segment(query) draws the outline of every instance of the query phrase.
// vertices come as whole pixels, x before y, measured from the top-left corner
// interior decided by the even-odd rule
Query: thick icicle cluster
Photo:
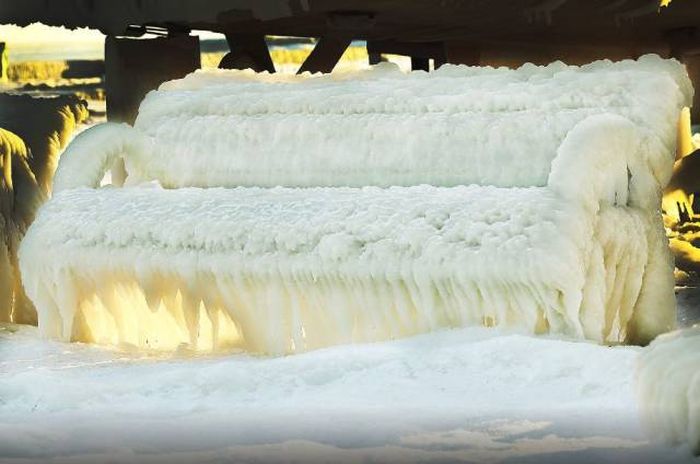
[[[39,310],[42,333],[59,338],[172,349],[182,344],[199,350],[231,345],[259,352],[287,353],[347,342],[381,340],[447,327],[476,324],[504,326],[535,333],[549,332],[604,342],[645,342],[674,326],[673,270],[659,213],[660,193],[672,170],[678,114],[693,96],[687,75],[679,63],[651,56],[619,63],[601,62],[580,68],[557,63],[546,67],[525,66],[517,70],[447,66],[433,73],[404,74],[382,66],[367,72],[335,76],[282,77],[236,72],[197,73],[163,85],[143,102],[135,127],[108,124],[91,129],[74,141],[62,159],[55,181],[55,194],[29,232],[20,254],[24,284]],[[127,186],[98,188],[105,171],[123,158],[128,172]]]
[[[640,359],[638,374],[639,400],[644,419],[651,435],[668,443],[677,445],[686,444],[696,455],[700,455],[700,355],[700,326],[660,336],[645,351]]]

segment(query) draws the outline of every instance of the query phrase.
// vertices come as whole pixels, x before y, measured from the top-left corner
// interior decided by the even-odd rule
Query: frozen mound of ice
[[[607,342],[644,343],[674,327],[673,269],[659,211],[661,194],[673,166],[677,118],[693,93],[679,63],[648,56],[636,62],[597,63],[581,68],[555,64],[545,67],[525,66],[517,70],[447,67],[434,73],[402,74],[386,67],[348,75],[280,77],[239,72],[196,73],[148,95],[135,126],[107,124],[88,130],[74,141],[60,161],[53,198],[28,233],[21,250],[22,281],[38,309],[41,332],[55,338],[172,349],[182,345],[203,350],[231,345],[257,352],[284,353],[349,342],[383,340],[441,328],[479,324]],[[128,174],[125,187],[98,188],[106,170],[123,160]]]
[[[639,401],[645,422],[651,436],[671,444],[689,446],[693,454],[700,455],[700,326],[661,336],[655,340],[640,358],[638,369],[638,379]]]

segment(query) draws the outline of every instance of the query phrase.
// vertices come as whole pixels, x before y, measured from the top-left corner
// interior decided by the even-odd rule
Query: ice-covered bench
[[[91,129],[74,141],[61,159],[52,200],[42,209],[21,247],[23,285],[38,308],[41,333],[58,338],[171,349],[181,344],[201,349],[231,344],[256,352],[285,353],[349,342],[380,340],[448,327],[477,324],[611,342],[646,342],[675,325],[672,265],[660,215],[660,193],[673,168],[677,118],[693,91],[682,65],[650,56],[620,63],[600,62],[580,68],[557,63],[544,67],[527,65],[517,70],[445,66],[435,72],[403,74],[386,66],[347,75],[291,77],[231,71],[200,72],[164,85],[145,99],[134,127],[108,124]],[[123,157],[128,175],[125,187],[99,187],[106,171]]]

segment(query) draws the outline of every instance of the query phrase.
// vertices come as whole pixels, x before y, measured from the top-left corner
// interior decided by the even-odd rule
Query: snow
[[[530,337],[493,329],[467,328],[433,333],[403,340],[372,344],[339,346],[294,356],[270,358],[241,354],[224,357],[151,357],[139,352],[113,351],[92,346],[40,340],[36,327],[5,326],[0,332],[0,456],[2,462],[126,462],[150,463],[229,462],[525,462],[693,463],[686,451],[648,442],[640,425],[636,406],[634,368],[641,350],[635,347],[603,347],[591,343]]]
[[[687,444],[696,455],[700,453],[700,355],[700,325],[695,327],[663,335],[655,340],[640,359],[638,376],[640,401],[646,425],[652,435],[656,436],[673,445]]]
[[[659,214],[660,196],[673,167],[679,114],[693,94],[681,64],[649,55],[637,61],[601,62],[579,68],[556,63],[545,67],[525,66],[517,70],[447,66],[433,73],[403,73],[386,66],[352,74],[292,77],[234,71],[198,72],[151,93],[142,105],[135,126],[104,124],[79,135],[60,160],[53,197],[28,232],[19,254],[24,284],[38,311],[42,335],[55,338],[168,350],[244,349],[261,353],[294,353],[341,343],[387,340],[448,327],[485,325],[613,343],[644,343],[675,327],[673,269]],[[99,188],[107,171],[124,159],[127,186]]]

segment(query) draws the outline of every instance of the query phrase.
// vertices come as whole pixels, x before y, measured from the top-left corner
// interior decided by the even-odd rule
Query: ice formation
[[[50,98],[38,98],[27,95],[0,93],[0,182],[0,321],[27,324],[36,324],[37,313],[22,287],[18,262],[18,250],[22,237],[32,221],[39,207],[50,193],[53,175],[57,165],[60,153],[67,143],[76,127],[89,116],[86,103],[74,96],[58,96]]]
[[[469,325],[504,326],[534,333],[548,332],[605,342],[646,342],[674,326],[673,273],[659,210],[661,192],[671,175],[676,145],[676,121],[694,93],[683,67],[677,62],[648,55],[637,61],[599,62],[579,68],[557,63],[544,67],[526,65],[517,70],[445,66],[433,73],[404,74],[384,66],[355,74],[293,77],[232,71],[200,72],[166,84],[145,99],[134,127],[109,124],[93,128],[76,139],[61,158],[52,197],[22,243],[21,258],[23,283],[38,309],[41,332],[54,338],[172,349],[181,345],[200,350],[232,345],[257,352],[288,353],[348,342],[383,340],[446,327]],[[123,158],[128,174],[126,186],[98,188],[105,172]]]
[[[0,128],[0,201],[0,322],[36,323],[36,313],[30,301],[23,290],[18,262],[18,249],[23,235],[34,218],[35,213],[46,197],[30,167],[32,153],[22,139],[13,132]]]
[[[638,371],[638,379],[639,399],[644,418],[651,435],[671,444],[686,444],[696,455],[700,455],[700,355],[700,327],[691,328],[664,335],[655,340],[646,350],[640,360]]]

